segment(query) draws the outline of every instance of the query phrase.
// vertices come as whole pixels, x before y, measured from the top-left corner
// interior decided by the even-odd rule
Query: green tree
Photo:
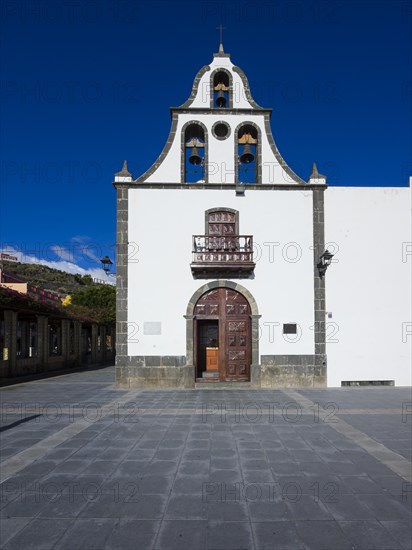
[[[87,285],[91,285],[93,284],[93,280],[91,276],[89,275],[84,275],[82,278],[82,284]]]
[[[82,308],[86,308],[98,312],[98,316],[101,321],[107,323],[114,322],[116,318],[116,287],[109,285],[92,285],[94,286],[89,286],[73,294],[70,307],[74,307],[74,309],[78,306]]]

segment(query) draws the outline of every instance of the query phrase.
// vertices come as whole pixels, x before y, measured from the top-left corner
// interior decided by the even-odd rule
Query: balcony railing
[[[194,277],[200,277],[229,276],[247,277],[253,273],[255,265],[253,261],[253,237],[248,235],[215,236],[205,235],[193,235],[192,263],[191,267]]]

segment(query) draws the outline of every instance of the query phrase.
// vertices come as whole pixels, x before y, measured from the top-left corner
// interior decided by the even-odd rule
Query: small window
[[[295,323],[286,323],[284,324],[283,325],[283,333],[286,334],[297,334],[297,324]]]
[[[223,122],[216,122],[212,128],[212,133],[215,138],[219,140],[224,140],[228,138],[230,134],[230,127],[227,123],[222,121]]]

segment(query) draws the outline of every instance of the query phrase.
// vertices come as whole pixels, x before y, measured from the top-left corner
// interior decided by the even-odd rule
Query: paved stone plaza
[[[128,550],[172,549],[295,550],[392,550],[412,548],[411,527],[412,478],[411,463],[412,402],[410,388],[373,388],[305,390],[117,390],[114,385],[114,368],[74,374],[2,388],[1,549]]]

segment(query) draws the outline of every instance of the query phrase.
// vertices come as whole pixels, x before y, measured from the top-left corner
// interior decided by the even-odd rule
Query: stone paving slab
[[[129,548],[149,550],[181,549],[286,550],[393,550],[412,549],[412,470],[411,461],[412,403],[410,388],[384,388],[224,390],[117,390],[114,385],[114,367],[96,371],[77,373],[0,389],[2,409],[0,438],[4,452],[1,463],[0,548],[9,549],[125,550]]]

